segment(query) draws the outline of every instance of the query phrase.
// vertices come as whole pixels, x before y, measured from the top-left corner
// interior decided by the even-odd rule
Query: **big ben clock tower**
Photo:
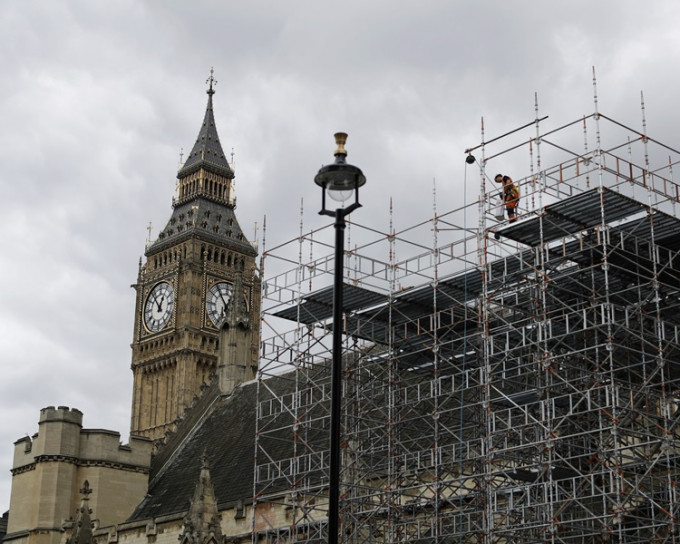
[[[134,382],[131,429],[132,434],[157,439],[162,438],[218,371],[227,375],[218,380],[223,389],[253,378],[257,364],[259,334],[260,282],[256,262],[257,251],[244,235],[234,213],[233,172],[220,143],[215,124],[213,110],[214,80],[211,69],[206,113],[194,147],[178,172],[178,189],[172,204],[173,210],[169,221],[156,240],[147,247],[136,284],[136,308],[132,354]]]

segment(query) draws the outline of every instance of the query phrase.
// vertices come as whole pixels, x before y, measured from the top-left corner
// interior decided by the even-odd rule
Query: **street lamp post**
[[[341,407],[342,383],[342,335],[344,248],[345,217],[361,206],[358,199],[359,188],[367,181],[360,169],[346,162],[347,152],[344,147],[347,137],[347,133],[335,133],[335,138],[337,146],[334,163],[322,167],[313,181],[322,188],[322,208],[319,214],[335,217],[335,257],[333,303],[333,327],[331,381],[329,497],[328,518],[328,544],[337,544],[339,523],[340,463]],[[334,210],[326,209],[326,200],[327,192],[329,197],[342,205],[354,195],[354,201],[348,207],[339,207]]]

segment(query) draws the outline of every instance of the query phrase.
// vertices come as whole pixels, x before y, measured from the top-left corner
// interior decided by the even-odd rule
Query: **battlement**
[[[143,466],[148,467],[152,446],[151,439],[143,437],[131,436],[128,445],[120,442],[120,433],[103,429],[82,429],[80,436],[80,458],[84,461],[93,461],[133,466]]]
[[[83,412],[64,406],[50,406],[40,410],[39,431],[31,437],[25,435],[14,443],[13,477],[10,509],[13,513],[8,533],[16,534],[38,527],[60,528],[62,520],[70,518],[76,509],[79,498],[78,491],[87,479],[93,491],[88,502],[102,524],[116,524],[127,518],[146,492],[152,447],[151,439],[131,436],[128,444],[122,444],[119,432],[103,429],[83,429]],[[36,501],[35,496],[40,496],[42,501]]]
[[[81,465],[119,465],[134,469],[148,469],[152,445],[149,439],[141,437],[131,436],[129,444],[122,444],[120,432],[103,429],[82,429],[83,414],[80,410],[63,406],[56,407],[51,406],[41,409],[39,421],[40,429],[31,439],[26,435],[15,442],[13,470],[18,471],[26,470],[43,461],[61,461]]]
[[[41,409],[40,413],[39,424],[50,422],[55,422],[60,421],[68,423],[72,423],[77,425],[82,426],[83,414],[81,411],[75,408],[71,409],[65,406],[60,406],[56,408],[53,406],[49,406]]]

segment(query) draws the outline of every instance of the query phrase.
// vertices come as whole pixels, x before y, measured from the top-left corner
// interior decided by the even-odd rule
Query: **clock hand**
[[[165,297],[161,297],[161,301],[159,303],[157,298],[156,297],[155,301],[157,304],[158,311],[160,312],[164,311],[162,309],[162,305],[164,298]]]
[[[224,304],[224,308],[223,313],[226,313],[226,309],[228,305],[228,303],[225,299],[221,291],[218,291],[219,294]]]

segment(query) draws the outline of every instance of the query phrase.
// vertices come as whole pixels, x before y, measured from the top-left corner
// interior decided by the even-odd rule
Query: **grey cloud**
[[[679,82],[673,71],[680,48],[680,40],[667,22],[679,19],[680,7],[668,0],[640,7],[635,1],[495,2],[353,0],[331,7],[314,0],[295,2],[94,2],[59,0],[46,3],[6,2],[0,8],[0,59],[3,76],[0,86],[0,184],[4,212],[0,224],[0,360],[6,372],[0,390],[7,419],[0,433],[0,512],[8,507],[12,442],[37,430],[38,410],[49,404],[73,405],[85,413],[85,426],[118,430],[127,441],[131,393],[130,349],[134,308],[133,284],[150,220],[157,234],[169,216],[180,148],[187,152],[194,143],[205,108],[204,82],[212,65],[218,81],[214,110],[224,150],[236,149],[238,217],[248,236],[267,213],[267,246],[297,235],[303,199],[305,229],[328,224],[318,213],[319,195],[312,178],[320,166],[332,160],[333,131],[349,131],[349,160],[363,169],[369,179],[353,220],[386,230],[391,196],[398,228],[430,216],[435,179],[439,211],[458,205],[462,194],[474,199],[479,175],[465,170],[463,150],[480,140],[480,118],[484,116],[487,139],[530,121],[534,115],[534,91],[538,92],[540,112],[555,126],[593,111],[592,65],[597,66],[600,109],[638,128],[641,124],[640,90],[645,90],[649,133],[677,148]],[[527,158],[510,156],[501,167],[511,170]]]

